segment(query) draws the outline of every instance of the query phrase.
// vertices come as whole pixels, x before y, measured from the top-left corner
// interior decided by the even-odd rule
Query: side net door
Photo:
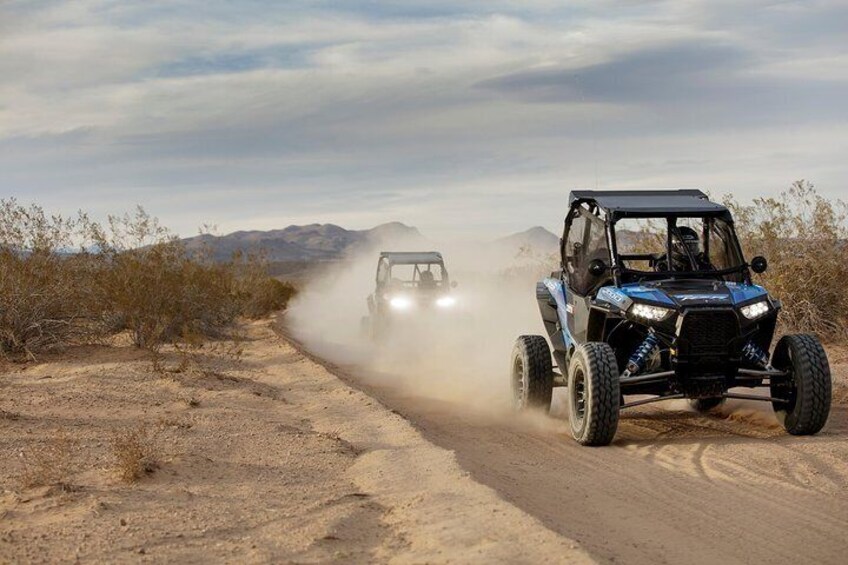
[[[579,342],[585,341],[589,310],[589,301],[598,288],[609,282],[609,271],[597,276],[590,273],[589,266],[594,260],[601,260],[608,268],[610,261],[604,221],[584,207],[579,207],[573,213],[571,224],[565,240],[565,251],[564,264],[568,289],[566,293],[568,308],[568,332]]]

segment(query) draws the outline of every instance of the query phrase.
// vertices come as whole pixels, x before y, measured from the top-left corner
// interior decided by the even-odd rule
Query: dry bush
[[[25,488],[60,485],[67,486],[69,477],[74,473],[73,456],[77,446],[76,441],[67,436],[64,432],[60,432],[58,435],[44,443],[31,446],[28,450],[20,453],[22,468],[20,479],[21,486]]]
[[[6,357],[25,356],[33,359],[36,350],[66,343],[84,334],[92,298],[87,284],[91,273],[91,259],[87,254],[68,255],[81,220],[48,215],[38,206],[25,207],[12,200],[0,200],[0,354]]]
[[[116,473],[121,480],[127,483],[133,483],[144,476],[158,469],[159,449],[156,434],[145,425],[135,427],[116,432],[112,440],[112,450],[115,462]]]
[[[142,209],[138,208],[134,216],[110,217],[106,229],[97,224],[89,224],[90,235],[103,260],[95,284],[104,309],[103,319],[108,320],[112,330],[124,328],[130,331],[133,341],[137,346],[156,351],[165,343],[178,340],[187,335],[212,335],[232,322],[241,313],[235,291],[235,274],[230,266],[202,260],[189,254],[182,243],[161,226]]]
[[[802,180],[796,182],[777,198],[756,198],[751,205],[742,205],[731,197],[725,197],[725,203],[734,214],[736,228],[747,257],[762,255],[769,260],[769,269],[759,278],[771,293],[782,301],[781,322],[784,330],[817,333],[829,340],[848,337],[848,295],[844,288],[848,273],[848,206],[841,200],[831,201],[819,195],[811,183]]]
[[[39,206],[23,207],[14,200],[0,200],[0,357],[35,359],[35,352],[51,347],[101,339],[127,330],[134,344],[157,354],[165,343],[184,344],[189,348],[208,339],[223,337],[238,316],[258,318],[285,307],[296,290],[293,286],[269,277],[267,261],[258,256],[238,256],[225,263],[213,261],[211,253],[193,252],[140,207],[132,215],[110,216],[105,224],[94,222],[81,212],[75,219],[48,215]]]
[[[297,294],[297,288],[290,283],[278,280],[269,275],[269,264],[262,255],[254,254],[237,254],[230,264],[237,274],[236,279],[236,291],[240,304],[240,311],[244,316],[255,319],[264,317],[273,312],[285,309],[290,300]]]

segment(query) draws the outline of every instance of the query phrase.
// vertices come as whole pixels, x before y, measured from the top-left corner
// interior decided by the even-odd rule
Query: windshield
[[[743,282],[742,268],[743,262],[732,226],[719,218],[681,217],[671,221],[664,218],[632,219],[623,219],[616,222],[615,231],[618,259],[628,282],[650,278],[656,279],[681,274],[680,276],[713,278],[736,282]],[[729,273],[718,273],[729,269],[737,269]],[[669,257],[669,234],[671,238],[671,252]]]
[[[430,289],[438,289],[445,285],[447,274],[442,264],[438,263],[417,263],[415,264],[396,264],[391,267],[390,276],[390,285],[396,289],[405,288],[413,288],[425,290]]]

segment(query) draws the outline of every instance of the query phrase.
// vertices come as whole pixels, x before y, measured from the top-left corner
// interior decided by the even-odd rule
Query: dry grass
[[[155,433],[147,426],[142,424],[136,427],[123,430],[115,433],[112,440],[112,453],[114,458],[116,473],[120,480],[127,483],[133,483],[158,469],[160,455]]]
[[[20,476],[21,487],[30,488],[44,486],[67,486],[75,469],[73,459],[78,444],[64,432],[59,432],[55,437],[43,443],[33,445],[26,450],[20,453],[22,469]]]

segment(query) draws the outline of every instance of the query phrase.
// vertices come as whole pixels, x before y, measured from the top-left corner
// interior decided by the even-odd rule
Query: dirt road
[[[392,375],[379,375],[357,366],[324,363],[334,374],[377,399],[409,420],[432,443],[454,451],[461,466],[476,479],[554,531],[574,540],[600,562],[649,563],[752,563],[777,562],[844,563],[848,552],[848,421],[844,388],[838,389],[830,420],[821,435],[804,438],[789,437],[778,425],[765,404],[730,402],[720,415],[697,416],[680,403],[665,407],[648,406],[625,413],[614,446],[596,449],[579,447],[569,438],[561,415],[525,417],[488,413],[465,405],[429,398],[387,385]],[[839,384],[844,387],[846,359],[832,359]]]

